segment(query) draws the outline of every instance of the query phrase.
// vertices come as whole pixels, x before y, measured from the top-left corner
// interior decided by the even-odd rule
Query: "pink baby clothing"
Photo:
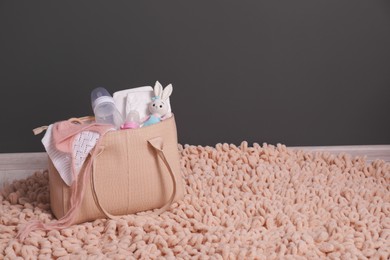
[[[98,147],[102,136],[109,131],[113,129],[112,125],[107,125],[94,123],[90,124],[85,123],[81,124],[76,124],[69,121],[61,121],[52,125],[52,141],[54,145],[60,152],[68,155],[71,159],[71,170],[72,174],[71,189],[71,195],[69,211],[60,219],[57,220],[50,223],[44,223],[41,221],[35,220],[31,221],[19,231],[17,237],[23,240],[32,230],[57,230],[70,226],[81,204],[84,195],[85,187],[89,178],[91,166],[98,152],[98,149],[91,149],[90,153],[91,157],[86,166],[85,171],[81,172],[79,176],[76,176],[75,157],[73,156],[75,137],[80,138],[80,133],[87,132],[97,133],[99,136],[95,147]]]
[[[91,131],[99,133],[103,135],[109,130],[113,129],[113,126],[104,124],[99,124],[95,123],[91,124],[83,123],[85,124],[76,124],[69,121],[61,121],[53,125],[53,130],[52,134],[53,136],[53,140],[55,144],[57,149],[63,152],[67,153],[71,153],[73,149],[73,141],[76,135],[81,132],[86,131]]]

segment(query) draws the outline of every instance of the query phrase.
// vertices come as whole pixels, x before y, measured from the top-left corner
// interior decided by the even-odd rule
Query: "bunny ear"
[[[163,89],[162,99],[165,100],[169,98],[169,97],[172,93],[173,89],[172,84],[168,84],[170,85],[166,86],[164,90]]]
[[[160,97],[161,98],[163,92],[163,88],[161,84],[157,81],[156,82],[154,88],[154,92],[156,97]]]

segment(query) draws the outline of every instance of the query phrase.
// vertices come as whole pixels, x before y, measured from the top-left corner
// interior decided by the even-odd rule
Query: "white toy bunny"
[[[150,103],[148,107],[151,114],[141,121],[145,122],[144,123],[143,126],[148,126],[162,121],[170,117],[172,113],[168,113],[168,103],[167,99],[169,98],[172,93],[173,89],[172,85],[170,84],[163,89],[162,85],[157,81],[155,84],[154,88],[154,92],[155,96],[152,98],[152,102]]]

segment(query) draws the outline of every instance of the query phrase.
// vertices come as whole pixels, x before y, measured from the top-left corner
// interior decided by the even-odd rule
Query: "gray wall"
[[[0,152],[20,152],[43,151],[39,136],[33,136],[31,128],[71,117],[91,114],[89,93],[95,86],[106,86],[111,92],[153,83],[158,80],[164,84],[173,83],[172,105],[177,118],[180,143],[213,145],[219,142],[240,143],[243,139],[252,142],[294,145],[323,145],[390,144],[390,90],[390,2],[361,0],[347,1],[332,0],[322,1],[303,0],[293,1],[177,1],[0,1],[0,55],[1,119]]]

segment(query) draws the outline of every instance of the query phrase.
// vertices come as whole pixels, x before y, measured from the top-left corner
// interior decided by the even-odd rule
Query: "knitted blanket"
[[[353,158],[345,154],[311,153],[289,149],[282,145],[254,144],[251,148],[244,142],[239,146],[220,143],[214,147],[190,146],[179,146],[182,174],[186,183],[186,194],[183,200],[173,204],[172,208],[159,216],[151,215],[146,216],[132,215],[124,216],[118,220],[99,220],[69,227],[60,231],[34,231],[21,243],[15,239],[18,229],[29,220],[37,218],[48,222],[54,218],[50,211],[47,172],[38,172],[28,179],[17,181],[3,189],[0,199],[0,259],[21,257],[25,259],[39,258],[84,259],[89,256],[100,259],[105,258],[125,259],[140,258],[159,258],[174,259],[178,258],[247,259],[340,259],[390,259],[390,164],[378,160],[368,164],[362,157]]]

